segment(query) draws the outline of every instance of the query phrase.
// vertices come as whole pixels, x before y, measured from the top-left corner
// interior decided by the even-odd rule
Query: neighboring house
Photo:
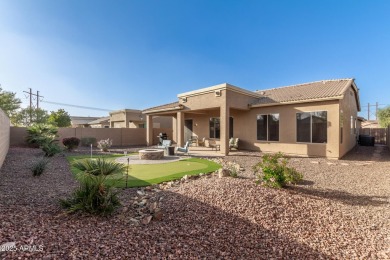
[[[109,116],[107,117],[103,117],[90,122],[89,123],[90,127],[93,128],[110,128],[110,118]]]
[[[363,128],[381,128],[378,121],[376,120],[367,120],[363,122],[362,121],[361,126]]]
[[[143,115],[141,110],[128,109],[119,110],[110,112],[110,128],[146,128],[146,120],[144,115]],[[156,117],[153,123],[153,128],[172,128],[172,117],[167,117],[161,116],[163,117]]]
[[[99,117],[88,117],[74,116],[70,116],[71,122],[71,127],[74,128],[86,128],[90,127],[90,122],[91,122],[95,120],[99,119]]]
[[[292,155],[307,156],[320,156],[332,158],[340,158],[356,145],[357,129],[357,112],[360,111],[359,91],[353,79],[337,79],[320,81],[272,89],[256,91],[249,91],[226,83],[179,94],[177,102],[147,109],[142,112],[146,115],[147,125],[152,125],[156,116],[169,116],[173,118],[173,141],[177,142],[178,146],[182,146],[192,136],[205,137],[220,143],[220,151],[225,155],[229,153],[228,141],[230,137],[240,138],[239,148],[267,152],[281,152]],[[148,126],[147,133],[147,144],[152,146],[153,132]]]

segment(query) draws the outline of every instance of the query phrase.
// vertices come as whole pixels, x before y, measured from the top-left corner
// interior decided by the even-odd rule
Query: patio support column
[[[177,123],[176,121],[177,129],[177,143],[178,147],[183,147],[184,145],[184,112],[180,111],[178,112],[177,113]]]
[[[146,142],[147,146],[152,146],[153,144],[153,116],[149,115],[147,115],[146,118]]]
[[[225,103],[221,105],[220,110],[220,150],[222,154],[227,155],[229,154],[229,127],[230,107]]]

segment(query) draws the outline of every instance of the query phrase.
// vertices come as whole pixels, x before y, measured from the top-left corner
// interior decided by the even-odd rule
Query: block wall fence
[[[387,145],[390,149],[390,126],[388,126],[387,131],[387,138],[386,139]]]
[[[0,169],[1,167],[8,152],[8,151],[10,144],[10,121],[6,114],[0,109]]]
[[[98,141],[104,139],[110,138],[113,142],[113,146],[146,146],[146,128],[59,128],[58,134],[59,136],[57,139],[61,141],[63,138],[72,137],[76,137],[80,139],[84,137],[94,137]],[[10,132],[10,146],[28,146],[25,140],[27,135],[26,127],[11,127]],[[153,138],[154,136],[153,144],[158,144],[158,137],[157,137],[160,132],[167,133],[168,138],[172,140],[172,136],[173,132],[171,128],[153,128]]]

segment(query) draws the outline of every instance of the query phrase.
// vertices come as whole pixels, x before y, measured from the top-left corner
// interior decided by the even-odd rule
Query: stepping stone
[[[335,163],[329,162],[326,163],[329,165],[335,165]]]
[[[311,161],[312,164],[319,164],[319,161]]]
[[[350,165],[347,163],[341,163],[341,165],[346,166]]]

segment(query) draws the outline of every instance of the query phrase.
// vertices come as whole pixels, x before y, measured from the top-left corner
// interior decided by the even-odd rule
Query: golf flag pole
[[[130,159],[128,156],[127,161],[128,164],[127,167],[126,182],[126,189],[128,186],[128,178],[129,164],[129,159]]]

